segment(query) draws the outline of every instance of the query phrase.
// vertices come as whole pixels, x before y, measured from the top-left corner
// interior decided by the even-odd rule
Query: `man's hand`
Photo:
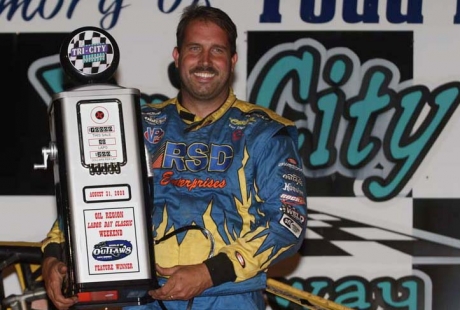
[[[58,310],[66,310],[79,301],[76,296],[71,298],[65,298],[62,293],[62,284],[67,272],[67,268],[65,264],[56,258],[52,257],[48,257],[43,261],[42,266],[42,275],[45,285],[47,294],[50,299]]]
[[[202,293],[206,289],[213,285],[209,272],[205,264],[201,263],[202,264],[192,265],[174,266],[170,268],[163,268],[158,265],[156,267],[156,271],[162,276],[169,276],[169,278],[165,284],[160,288],[155,290],[149,291],[150,296],[155,299],[164,300],[171,300],[175,299],[182,300],[188,300]]]

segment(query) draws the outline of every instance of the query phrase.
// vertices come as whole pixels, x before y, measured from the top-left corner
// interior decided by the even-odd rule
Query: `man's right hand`
[[[62,293],[62,284],[67,272],[67,266],[56,258],[52,257],[47,257],[42,264],[42,275],[45,285],[47,294],[50,299],[58,310],[67,310],[78,301],[78,297],[74,296],[70,298],[66,298]]]

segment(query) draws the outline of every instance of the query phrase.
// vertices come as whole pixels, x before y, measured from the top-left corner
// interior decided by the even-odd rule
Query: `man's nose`
[[[211,55],[210,51],[206,50],[204,50],[201,54],[200,60],[201,64],[201,65],[205,66],[209,66],[212,62]]]

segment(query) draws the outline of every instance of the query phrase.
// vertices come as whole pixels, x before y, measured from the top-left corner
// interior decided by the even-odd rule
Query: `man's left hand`
[[[152,298],[160,300],[188,300],[202,293],[206,289],[213,285],[208,269],[204,263],[194,265],[179,265],[168,268],[164,268],[156,264],[156,270],[160,276],[169,276],[169,278],[165,284],[160,288],[155,290],[149,291],[149,294]]]

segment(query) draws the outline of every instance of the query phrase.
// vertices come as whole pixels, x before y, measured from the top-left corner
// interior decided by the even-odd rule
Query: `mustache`
[[[190,72],[191,74],[199,72],[205,72],[213,74],[218,74],[217,70],[210,66],[199,66],[190,70]]]

